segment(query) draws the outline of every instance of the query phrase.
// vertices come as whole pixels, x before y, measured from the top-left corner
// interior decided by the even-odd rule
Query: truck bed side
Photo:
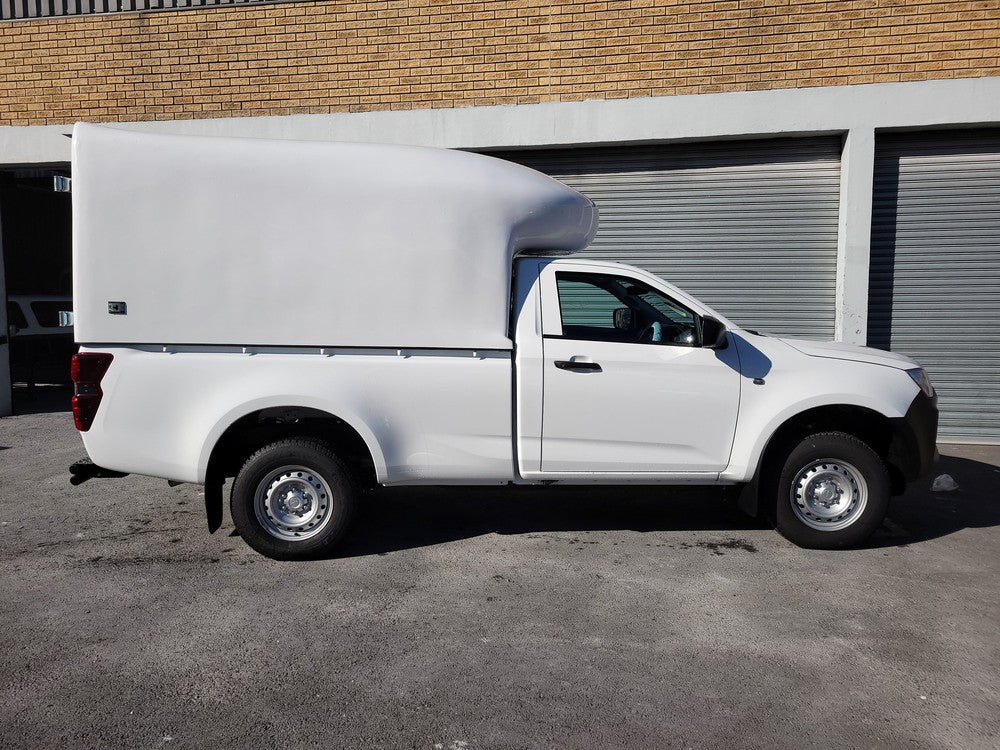
[[[91,430],[82,434],[90,458],[105,468],[187,482],[204,482],[211,450],[227,428],[239,419],[258,410],[292,407],[315,409],[345,421],[365,440],[371,452],[378,481],[385,484],[422,482],[472,484],[506,482],[514,478],[511,426],[511,351],[436,350],[202,347],[90,347],[83,350],[110,352],[115,358],[101,385],[106,395]]]

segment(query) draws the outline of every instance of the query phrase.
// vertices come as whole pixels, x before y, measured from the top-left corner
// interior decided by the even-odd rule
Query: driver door
[[[735,345],[719,351],[700,347],[700,316],[648,283],[613,269],[594,271],[595,267],[552,264],[543,271],[543,291],[548,303],[543,305],[543,402],[541,468],[543,473],[631,474],[642,473],[702,476],[718,474],[728,465],[738,415],[740,382]]]

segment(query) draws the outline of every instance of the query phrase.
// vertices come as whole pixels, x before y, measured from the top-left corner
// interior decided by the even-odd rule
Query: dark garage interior
[[[69,359],[74,349],[72,328],[59,314],[72,309],[71,198],[69,192],[56,192],[55,178],[69,176],[68,163],[49,166],[0,170],[0,221],[4,270],[7,334],[10,347],[10,378],[15,413],[49,398],[64,400],[69,379]]]

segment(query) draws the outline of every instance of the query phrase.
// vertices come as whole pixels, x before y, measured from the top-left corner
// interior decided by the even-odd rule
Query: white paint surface
[[[182,481],[204,482],[210,453],[227,428],[243,416],[265,408],[302,407],[320,410],[349,423],[369,446],[379,481],[386,483],[470,484],[557,479],[572,482],[712,483],[745,481],[752,476],[767,440],[785,421],[809,408],[831,404],[862,406],[892,418],[903,416],[919,389],[905,371],[911,360],[857,347],[813,348],[814,344],[756,336],[733,326],[728,333],[729,347],[721,351],[638,343],[605,347],[567,339],[543,339],[543,331],[555,335],[562,331],[553,309],[555,269],[602,271],[652,286],[699,314],[722,318],[696,300],[639,269],[593,261],[531,259],[520,261],[516,319],[518,367],[524,367],[524,382],[512,385],[510,352],[359,349],[310,350],[286,348],[101,346],[115,358],[101,385],[105,395],[92,428],[82,436],[90,457],[106,468]],[[573,384],[550,384],[556,356],[589,352],[599,357],[605,372],[582,376]],[[557,459],[549,471],[544,463],[550,435]],[[561,404],[549,402],[561,389],[570,397]]]
[[[379,481],[386,483],[493,483],[510,479],[513,474],[511,428],[511,356],[502,352],[347,350],[262,350],[251,353],[202,347],[160,350],[153,347],[110,346],[96,350],[111,353],[115,358],[101,385],[104,396],[92,428],[82,435],[89,457],[106,468],[188,482],[204,482],[211,450],[227,428],[240,418],[258,410],[273,407],[299,407],[319,410],[343,419],[359,433],[371,451]]]
[[[557,261],[542,268],[540,280],[542,298],[548,303],[543,314],[543,355],[540,363],[544,370],[542,444],[542,472],[547,473],[595,472],[604,473],[635,473],[650,472],[701,475],[714,479],[728,464],[739,408],[740,381],[738,356],[734,347],[717,351],[703,348],[604,341],[583,341],[566,338],[559,317],[556,272],[600,273],[612,276],[626,275],[640,281],[641,271],[617,264]],[[601,366],[601,372],[580,372],[556,368],[556,361],[589,361]],[[663,290],[669,298],[684,305],[677,289]],[[701,305],[694,308],[697,314],[717,315]],[[652,275],[645,282],[662,286]]]
[[[875,134],[873,128],[860,126],[851,129],[845,134],[842,156],[838,235],[837,288],[836,297],[835,340],[853,344],[866,344],[867,338],[870,253],[874,170]]]
[[[412,147],[143,134],[82,124],[74,129],[73,259],[75,334],[79,343],[486,348],[509,349],[508,319],[512,257],[521,251],[571,252],[586,247],[597,227],[597,210],[589,199],[549,177],[511,162],[456,151]],[[125,302],[127,314],[109,314],[110,302]]]

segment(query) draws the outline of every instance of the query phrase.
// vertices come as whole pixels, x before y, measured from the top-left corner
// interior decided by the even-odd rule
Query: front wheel
[[[348,469],[324,442],[307,439],[286,439],[266,445],[249,457],[236,476],[231,495],[231,514],[237,530],[244,540],[256,551],[271,558],[284,560],[311,559],[330,552],[345,534],[354,513],[355,492]]]
[[[855,546],[865,541],[881,524],[885,517],[891,492],[889,476],[884,462],[868,445],[851,435],[839,432],[827,432],[807,436],[788,455],[777,482],[775,517],[777,528],[783,536],[802,547],[821,549],[833,549]]]

